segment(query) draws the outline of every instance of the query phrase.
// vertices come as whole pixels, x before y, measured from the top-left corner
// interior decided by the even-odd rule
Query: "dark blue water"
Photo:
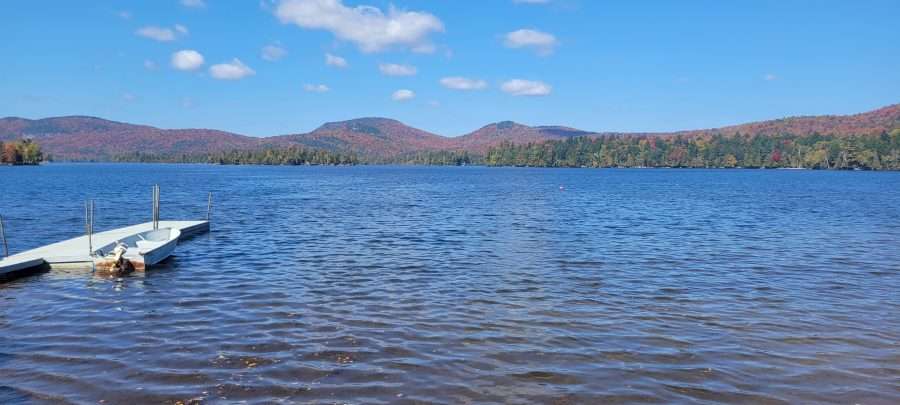
[[[899,403],[900,394],[900,173],[739,170],[593,170],[395,167],[226,167],[191,165],[82,165],[0,168],[0,209],[14,253],[82,233],[84,198],[95,198],[97,230],[149,221],[151,184],[161,184],[163,219],[194,219],[206,216],[206,192],[215,193],[212,232],[179,245],[176,257],[151,271],[113,280],[85,271],[54,271],[0,285],[0,402],[161,403],[195,400],[211,403],[429,403],[601,403],[606,402]]]

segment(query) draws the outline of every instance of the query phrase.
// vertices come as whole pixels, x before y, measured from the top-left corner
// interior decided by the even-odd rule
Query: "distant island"
[[[586,131],[562,126],[528,126],[508,121],[490,124],[460,137],[445,137],[407,126],[398,121],[384,118],[364,118],[325,124],[312,132],[260,138],[207,129],[162,129],[80,116],[39,119],[0,118],[0,139],[15,147],[4,147],[4,162],[8,164],[34,164],[41,161],[41,147],[59,161],[168,162],[299,165],[304,164],[397,164],[559,167],[599,167],[771,168],[900,170],[900,108],[899,104],[856,115],[795,117],[712,129],[657,133],[619,133]]]
[[[39,145],[30,139],[22,139],[11,142],[0,142],[0,165],[35,165],[39,164],[44,160],[44,156]]]

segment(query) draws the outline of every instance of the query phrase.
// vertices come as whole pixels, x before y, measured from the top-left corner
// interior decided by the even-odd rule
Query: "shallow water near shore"
[[[161,185],[163,219],[202,219],[206,214],[206,192],[214,192],[212,231],[180,244],[175,257],[149,272],[109,279],[83,271],[53,271],[0,285],[0,403],[168,403],[179,401],[271,403],[603,403],[607,402],[900,403],[900,173],[749,170],[602,170],[457,167],[238,167],[195,165],[54,164],[37,167],[0,167],[0,213],[4,218],[10,248],[14,253],[83,233],[83,200],[96,200],[95,230],[149,221],[151,184]]]

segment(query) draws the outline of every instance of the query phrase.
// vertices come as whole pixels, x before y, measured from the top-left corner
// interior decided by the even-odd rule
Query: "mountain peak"
[[[313,148],[317,148],[348,153],[355,153],[383,158],[425,150],[438,150],[447,147],[448,142],[446,138],[412,127],[393,119],[378,117],[367,117],[343,121],[329,122],[309,133],[289,137],[290,141]]]
[[[395,119],[383,117],[361,117],[352,119],[340,121],[326,123],[326,125],[331,124],[351,124],[355,123],[368,124],[402,124],[401,122]]]
[[[344,121],[328,122],[313,131],[313,133],[325,132],[346,131],[357,133],[364,133],[372,135],[380,135],[386,132],[401,130],[409,127],[399,121],[392,119],[380,117],[364,117]]]
[[[485,127],[494,127],[499,130],[507,130],[517,128],[531,128],[528,126],[514,121],[506,120],[504,121],[496,122]]]
[[[551,139],[556,139],[552,136],[548,137],[535,128],[512,121],[501,121],[483,127],[469,134],[453,139],[456,149],[470,150],[481,153],[486,152],[489,148],[499,144],[508,142],[513,143],[524,143],[545,141]]]

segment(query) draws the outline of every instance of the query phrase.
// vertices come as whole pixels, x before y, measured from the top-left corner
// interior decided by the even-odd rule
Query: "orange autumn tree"
[[[18,149],[14,143],[3,143],[1,148],[2,152],[0,155],[0,162],[7,164],[14,164],[19,161]]]

